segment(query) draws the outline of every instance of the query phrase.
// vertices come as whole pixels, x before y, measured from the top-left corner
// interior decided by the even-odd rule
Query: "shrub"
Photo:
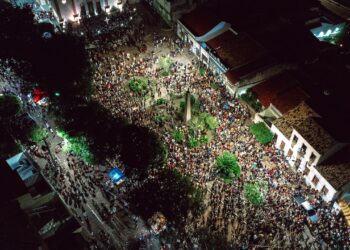
[[[202,135],[200,138],[200,143],[203,144],[207,144],[209,141],[209,139],[207,135]]]
[[[145,79],[135,78],[129,82],[129,88],[134,92],[140,94],[145,94],[147,91],[147,81]]]
[[[156,100],[156,105],[161,105],[166,103],[167,102],[166,99],[162,98],[160,98]]]
[[[251,132],[260,143],[265,144],[266,144],[272,141],[273,137],[273,133],[270,130],[264,123],[260,122],[258,123],[253,124],[250,126],[250,130]]]
[[[182,143],[184,138],[184,137],[183,133],[179,130],[175,130],[172,135],[176,143]]]
[[[195,147],[199,146],[199,144],[198,139],[194,137],[190,137],[188,141],[188,147],[191,148],[195,148]]]
[[[205,119],[206,126],[210,129],[213,130],[217,128],[218,124],[217,119],[215,117],[208,115]]]
[[[199,70],[199,74],[200,76],[204,76],[206,74],[206,70],[204,68],[200,68]]]
[[[261,205],[264,201],[264,195],[261,189],[258,184],[254,183],[248,183],[244,185],[244,194],[248,201],[255,205]]]

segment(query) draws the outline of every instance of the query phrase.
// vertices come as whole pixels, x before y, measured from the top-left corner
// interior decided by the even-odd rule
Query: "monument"
[[[185,98],[185,102],[184,119],[185,123],[186,123],[191,120],[191,95],[189,90],[187,90]]]

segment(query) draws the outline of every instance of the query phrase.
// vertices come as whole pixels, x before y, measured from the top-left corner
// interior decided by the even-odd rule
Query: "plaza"
[[[83,228],[83,234],[92,249],[214,249],[205,239],[206,234],[219,238],[223,245],[213,244],[220,249],[350,249],[349,230],[344,215],[322,199],[322,194],[305,183],[303,173],[292,167],[283,151],[275,147],[276,137],[262,144],[252,132],[255,112],[227,86],[221,75],[199,60],[193,52],[190,42],[177,37],[173,30],[165,29],[163,25],[144,4],[125,5],[122,13],[117,12],[108,16],[108,21],[93,18],[81,21],[80,26],[74,27],[72,33],[84,40],[87,59],[93,69],[91,82],[93,90],[88,103],[78,103],[87,106],[92,103],[100,107],[95,113],[68,107],[65,118],[71,122],[63,129],[62,121],[55,117],[59,112],[29,102],[24,92],[26,81],[18,78],[11,68],[17,61],[1,60],[2,92],[20,95],[25,110],[35,122],[48,130],[46,139],[25,149],[31,159],[36,162],[43,177]],[[162,175],[172,171],[189,181],[191,188],[201,193],[201,207],[188,209],[172,221],[173,213],[166,210],[164,204],[153,206],[165,211],[153,211],[149,204],[138,204],[133,197],[155,179],[161,189],[172,182],[162,182]],[[122,128],[129,133],[114,131],[118,136],[110,135],[115,145],[112,156],[106,156],[103,162],[88,161],[93,156],[88,147],[80,145],[90,144],[87,135],[74,135],[68,133],[77,123],[83,131],[91,129],[102,135],[104,130],[113,132],[114,125],[109,125],[107,121],[122,121]],[[144,210],[165,214],[166,226],[158,235],[152,231],[143,213],[138,210],[144,206]],[[157,140],[147,143],[133,141],[133,132],[148,130]],[[160,146],[161,153],[152,155],[166,160],[147,161],[141,157],[150,145]],[[313,221],[294,197],[299,195],[303,197],[317,214],[317,221]],[[224,160],[225,153],[228,158],[233,159],[235,168],[228,174],[218,167],[221,156]],[[139,152],[132,151],[122,144],[126,139],[125,145],[137,144]],[[99,120],[100,109],[108,112],[108,119]],[[152,166],[143,169],[137,165],[143,162]],[[257,196],[251,198],[249,190],[255,189]],[[165,193],[157,202],[167,199]],[[132,157],[135,167],[127,162]],[[79,144],[79,153],[74,146]],[[135,155],[126,156],[130,151]],[[140,248],[131,248],[135,244]]]

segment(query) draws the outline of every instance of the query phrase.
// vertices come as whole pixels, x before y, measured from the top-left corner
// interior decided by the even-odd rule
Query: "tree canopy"
[[[30,136],[32,141],[36,143],[43,141],[48,135],[48,133],[46,129],[41,127],[37,125],[35,126],[34,126],[31,132]]]
[[[9,119],[10,117],[14,117],[19,113],[21,109],[21,105],[20,101],[18,97],[14,95],[5,94],[0,96],[0,119]]]
[[[94,159],[92,154],[88,145],[87,139],[83,136],[77,136],[73,137],[71,136],[63,130],[59,128],[58,133],[58,135],[64,139],[64,143],[63,150],[67,152],[70,152],[74,154],[82,159],[86,162],[88,163],[92,163]]]
[[[219,156],[216,160],[216,167],[218,168],[220,176],[226,181],[231,181],[240,177],[240,167],[237,162],[236,160],[236,156],[233,154],[228,152],[224,152],[223,154]]]
[[[135,213],[141,215],[144,219],[148,219],[156,212],[162,212],[169,221],[174,221],[177,223],[181,223],[183,218],[186,217],[190,210],[194,216],[200,213],[203,206],[203,192],[195,187],[189,177],[182,176],[178,171],[164,169],[153,179],[147,179],[143,186],[132,191],[130,195],[131,202],[131,206]]]
[[[121,142],[122,144],[121,158],[131,169],[135,169],[142,173],[146,171],[152,167],[162,167],[166,163],[167,157],[167,149],[163,143],[158,138],[157,134],[147,128],[134,125],[128,125],[123,128],[121,138],[122,138]]]

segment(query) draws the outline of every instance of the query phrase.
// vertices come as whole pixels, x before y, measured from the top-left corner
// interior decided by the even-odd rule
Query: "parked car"
[[[319,218],[315,210],[309,202],[305,200],[303,196],[300,194],[295,194],[293,197],[296,202],[303,207],[308,214],[308,216],[309,220],[313,223],[317,222],[319,219]]]

